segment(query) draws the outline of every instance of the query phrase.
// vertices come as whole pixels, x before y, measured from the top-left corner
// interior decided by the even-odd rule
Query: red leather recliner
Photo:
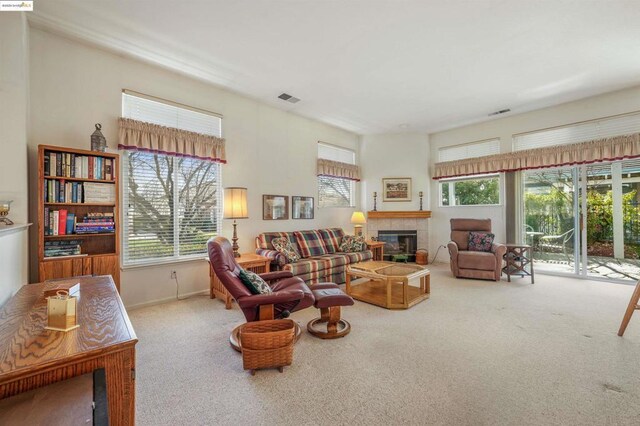
[[[217,237],[207,241],[208,251],[211,264],[217,277],[238,304],[248,322],[273,319],[286,318],[291,313],[312,306],[314,302],[314,297],[312,292],[301,278],[296,277],[289,271],[277,271],[259,275],[266,281],[274,293],[253,295],[241,281],[238,275],[241,268],[236,262],[234,257],[231,243],[225,237]],[[232,333],[230,341],[234,349],[238,349],[237,339],[238,327]]]

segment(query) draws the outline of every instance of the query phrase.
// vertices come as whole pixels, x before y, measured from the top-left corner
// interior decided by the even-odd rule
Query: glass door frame
[[[588,275],[588,248],[586,218],[587,211],[588,171],[589,163],[569,166],[549,168],[549,170],[570,169],[574,187],[573,196],[574,228],[580,232],[574,232],[573,238],[574,246],[574,267],[572,273],[557,271],[536,270],[536,273],[559,276],[575,277],[586,279],[635,285],[635,281]],[[516,173],[516,200],[520,200],[516,209],[516,221],[518,225],[515,234],[518,241],[525,242],[524,227],[525,222],[524,185],[524,175],[527,170]],[[611,164],[612,178],[613,183],[617,180],[613,175],[616,171],[621,171],[618,160],[604,163]],[[616,192],[615,183],[612,187],[612,191]],[[614,234],[621,232],[614,228]],[[619,238],[622,236],[618,235],[613,239]]]

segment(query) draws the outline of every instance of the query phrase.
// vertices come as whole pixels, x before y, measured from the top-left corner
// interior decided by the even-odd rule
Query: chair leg
[[[623,336],[629,322],[635,310],[640,309],[640,305],[638,305],[640,298],[640,282],[638,282],[634,291],[632,295],[621,324],[620,328],[618,332],[618,336]]]

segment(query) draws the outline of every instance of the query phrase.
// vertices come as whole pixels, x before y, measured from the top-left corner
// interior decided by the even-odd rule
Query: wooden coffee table
[[[420,265],[378,261],[366,261],[347,266],[346,277],[346,292],[355,299],[389,309],[407,309],[420,302],[430,297],[430,271]],[[352,282],[352,277],[363,279],[358,282]]]

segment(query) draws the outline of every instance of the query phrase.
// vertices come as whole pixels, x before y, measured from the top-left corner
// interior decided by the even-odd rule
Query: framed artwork
[[[292,219],[314,219],[314,197],[296,196],[292,196]]]
[[[411,183],[411,178],[382,178],[383,188],[383,201],[411,201],[412,192]]]
[[[278,195],[263,195],[263,220],[285,220],[289,219],[288,208],[289,210],[288,196]]]

